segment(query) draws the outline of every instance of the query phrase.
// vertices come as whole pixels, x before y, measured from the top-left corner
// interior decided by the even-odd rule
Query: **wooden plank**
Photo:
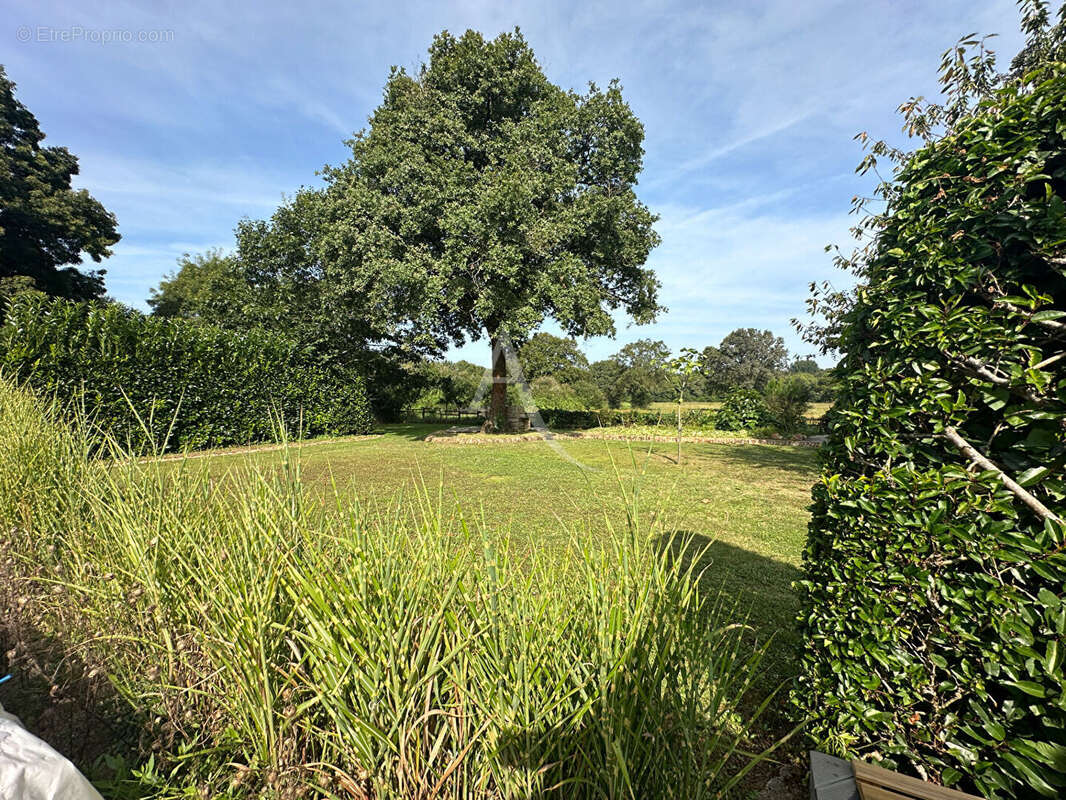
[[[861,800],[915,800],[914,795],[905,795],[897,793],[893,791],[859,781],[857,784]]]
[[[852,764],[855,776],[857,781],[905,793],[923,800],[981,800],[975,796],[956,790],[930,783],[857,760],[853,760]]]
[[[812,800],[860,800],[854,777],[853,769],[849,761],[815,751],[810,751],[810,795]]]

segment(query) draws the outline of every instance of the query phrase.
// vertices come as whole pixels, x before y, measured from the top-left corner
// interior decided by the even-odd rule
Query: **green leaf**
[[[1046,696],[1046,692],[1043,685],[1035,682],[1021,680],[1023,681],[1008,681],[1006,685],[1012,686],[1034,697],[1042,698]]]
[[[1038,482],[1050,473],[1050,469],[1046,466],[1040,465],[1028,469],[1021,473],[1016,480],[1018,484],[1024,487],[1029,487]]]

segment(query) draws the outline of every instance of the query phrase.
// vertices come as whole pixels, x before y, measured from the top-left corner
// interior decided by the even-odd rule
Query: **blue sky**
[[[1000,33],[993,46],[1007,60],[1021,42],[1012,0],[677,2],[670,0],[597,2],[276,2],[0,2],[0,60],[52,145],[66,145],[80,158],[82,185],[116,214],[123,237],[106,265],[108,293],[143,309],[149,291],[182,253],[233,247],[233,228],[241,217],[263,218],[300,185],[317,185],[316,169],[347,159],[343,140],[362,127],[379,99],[390,65],[418,66],[435,32],[474,28],[489,36],[520,26],[550,79],[569,89],[620,77],[626,97],[646,126],[646,159],[638,194],[658,214],[662,244],[651,256],[669,312],[652,326],[629,326],[621,319],[617,339],[597,338],[582,344],[594,360],[637,338],[660,338],[673,348],[714,344],[735,327],[768,328],[783,336],[793,353],[810,353],[788,322],[803,313],[809,281],[828,279],[845,286],[849,279],[834,269],[824,245],[849,243],[849,200],[872,183],[853,174],[862,153],[852,136],[861,130],[900,141],[896,106],[913,94],[933,95],[940,53],[965,33]],[[451,355],[488,363],[487,344],[474,343]]]

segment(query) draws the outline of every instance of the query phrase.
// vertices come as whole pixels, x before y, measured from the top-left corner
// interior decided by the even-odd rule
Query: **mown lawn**
[[[575,440],[560,442],[563,455],[542,442],[467,444],[422,441],[441,425],[408,424],[384,427],[378,437],[313,443],[297,450],[294,458],[312,495],[332,494],[332,484],[359,497],[381,499],[415,491],[421,483],[447,504],[459,503],[468,516],[484,519],[489,533],[509,538],[514,548],[555,548],[564,559],[571,530],[577,528],[590,537],[602,536],[608,524],[624,525],[627,497],[636,499],[642,514],[657,514],[667,530],[691,531],[709,546],[705,588],[734,596],[764,636],[773,636],[766,679],[771,683],[790,677],[794,646],[793,621],[797,608],[790,584],[799,577],[800,554],[805,539],[810,488],[816,477],[816,451],[809,448],[757,445],[685,444],[682,468],[673,463],[675,445],[668,443],[636,443]],[[281,462],[280,450],[264,450],[252,453],[220,454],[207,460],[210,469],[221,472],[247,461],[268,468]]]

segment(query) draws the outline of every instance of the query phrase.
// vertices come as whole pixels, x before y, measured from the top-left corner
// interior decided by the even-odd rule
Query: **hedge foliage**
[[[538,410],[547,428],[576,430],[603,427],[653,426],[661,425],[670,431],[676,430],[676,413],[670,411],[622,410],[581,411],[561,409],[543,408]],[[708,428],[713,427],[716,412],[712,409],[697,409],[685,409],[682,414],[683,426],[693,428]]]
[[[840,397],[831,423],[824,473],[816,486],[802,586],[803,669],[794,696],[818,743],[841,752],[887,759],[890,765],[993,797],[1066,796],[1066,532],[1061,522],[1030,507],[992,471],[975,465],[951,440],[953,431],[1014,479],[1059,520],[1066,514],[1066,269],[1066,64],[1031,76],[1026,88],[1004,89],[950,135],[916,152],[902,168],[853,307],[843,317]]]
[[[26,382],[39,394],[79,405],[98,427],[138,450],[200,448],[272,440],[280,418],[291,435],[301,430],[304,436],[365,433],[373,423],[361,378],[344,369],[324,367],[310,360],[286,339],[266,332],[234,332],[196,323],[150,317],[114,304],[74,303],[26,294],[13,299],[0,332],[0,367],[6,375]]]
[[[798,376],[790,375],[773,378],[767,387],[764,401],[767,412],[778,430],[783,433],[795,433],[803,427],[812,393],[813,384]]]
[[[756,389],[735,389],[724,401],[715,416],[714,425],[717,429],[731,431],[748,430],[767,425],[773,421],[762,395]]]

